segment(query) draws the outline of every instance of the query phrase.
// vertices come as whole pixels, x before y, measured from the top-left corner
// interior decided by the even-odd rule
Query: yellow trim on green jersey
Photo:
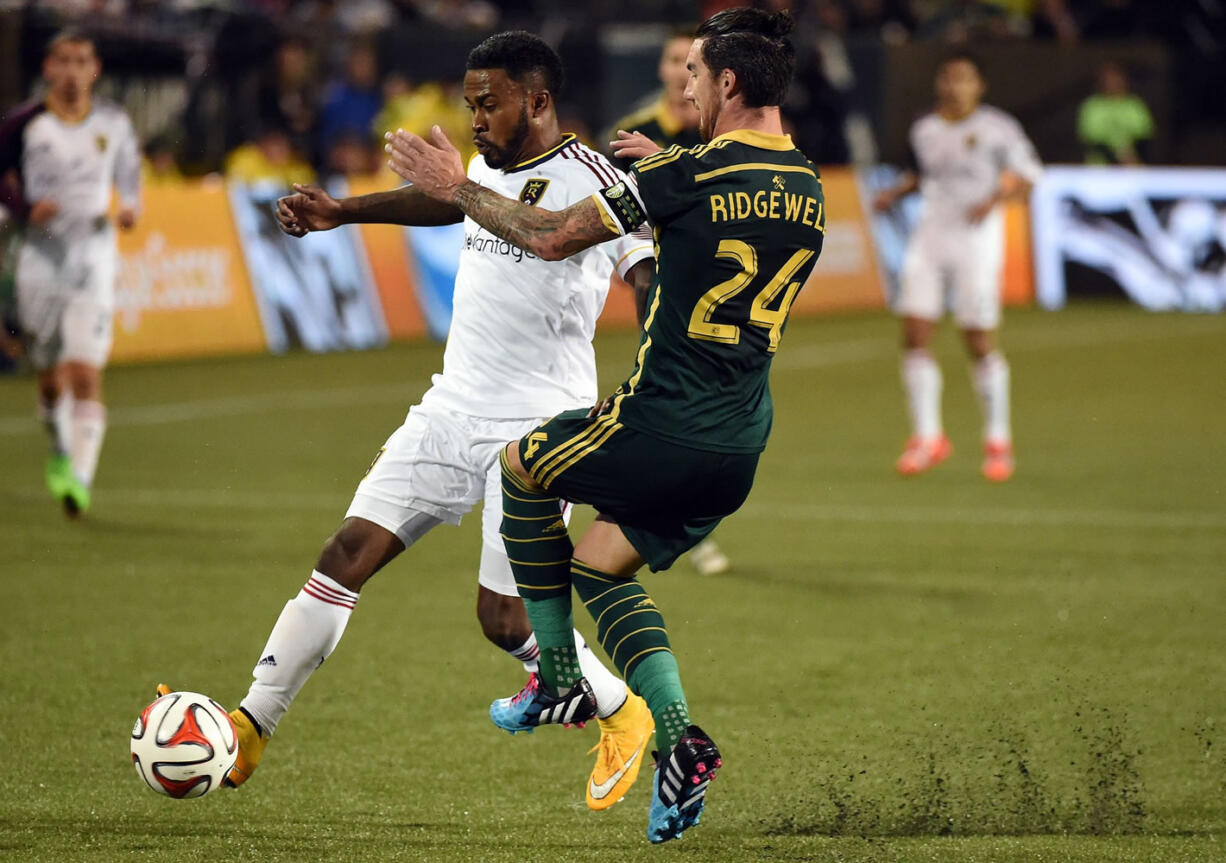
[[[817,180],[817,174],[810,168],[804,166],[784,165],[776,163],[755,162],[736,164],[694,175],[693,179],[695,183],[702,182],[709,179],[735,172],[757,170],[777,172],[790,172],[807,174]]]
[[[565,458],[578,449],[584,446],[614,421],[611,416],[607,415],[599,418],[581,432],[564,442],[540,459],[529,470],[529,475],[542,486],[548,486],[541,478],[551,469],[553,464]]]
[[[635,371],[627,383],[628,387],[627,391],[616,397],[611,411],[609,415],[614,421],[618,418],[622,402],[629,396],[633,395],[635,387],[643,374],[644,360],[651,343],[650,329],[660,302],[660,286],[657,280],[652,302],[644,324],[645,337],[636,358],[636,367]]]
[[[747,129],[736,129],[718,136],[709,143],[713,145],[721,142],[734,141],[758,148],[779,151],[787,151],[795,149],[791,136],[786,134],[779,135]]]
[[[599,435],[561,463],[547,471],[542,476],[541,484],[547,487],[559,475],[606,443],[609,438],[623,427],[620,423],[614,422],[606,427],[603,433]]]

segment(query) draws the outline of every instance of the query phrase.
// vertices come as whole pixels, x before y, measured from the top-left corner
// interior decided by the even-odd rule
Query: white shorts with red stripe
[[[502,516],[500,452],[510,440],[517,440],[541,424],[545,418],[510,419],[473,417],[430,405],[415,405],[402,425],[390,436],[358,486],[345,516],[366,519],[395,534],[408,548],[439,524],[456,524],[482,500],[482,547],[478,575],[479,584],[496,593],[516,597],[518,593],[500,534]],[[563,505],[565,517],[569,517],[569,506]]]

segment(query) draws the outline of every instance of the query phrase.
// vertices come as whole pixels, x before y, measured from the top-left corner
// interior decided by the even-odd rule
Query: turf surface
[[[607,814],[588,813],[582,800],[595,728],[508,737],[487,722],[487,701],[522,684],[520,667],[482,640],[474,615],[478,523],[439,530],[369,583],[341,646],[295,702],[255,779],[241,790],[180,803],[149,793],[128,764],[127,731],[159,680],[235,703],[281,606],[299,588],[367,463],[439,365],[440,348],[417,344],[364,354],[251,358],[113,369],[107,378],[112,420],[90,517],[68,525],[41,488],[43,436],[31,418],[29,378],[0,378],[0,753],[0,858],[19,860],[332,860],[561,861],[710,860],[1209,861],[1226,859],[1226,561],[1226,319],[1158,315],[1107,305],[1010,315],[1004,339],[1013,365],[1019,474],[1001,487],[978,477],[978,414],[957,342],[943,336],[947,426],[957,451],[935,474],[902,481],[890,469],[905,434],[893,322],[877,315],[794,322],[774,370],[777,423],[750,502],[717,533],[737,565],[733,574],[703,579],[685,565],[646,580],[668,620],[696,719],[718,739],[727,761],[700,827],[662,849],[646,844],[647,781]],[[600,338],[602,382],[609,388],[629,369],[630,335]]]

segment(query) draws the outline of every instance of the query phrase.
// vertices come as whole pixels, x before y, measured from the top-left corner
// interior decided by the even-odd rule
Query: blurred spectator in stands
[[[263,74],[251,81],[244,96],[243,131],[250,136],[250,129],[280,129],[287,135],[293,149],[309,156],[315,143],[314,136],[317,118],[317,92],[315,82],[314,63],[305,40],[296,36],[288,36],[281,40]]]
[[[142,185],[146,188],[159,185],[173,185],[181,183],[184,178],[177,161],[177,155],[170,135],[166,133],[150,136],[144,147],[144,156],[142,160]]]
[[[413,5],[416,11],[429,21],[451,29],[489,31],[499,23],[499,12],[497,6],[486,0],[414,0]]]
[[[383,88],[384,107],[375,120],[376,138],[381,141],[384,133],[402,129],[424,137],[428,136],[432,125],[439,125],[460,152],[465,166],[475,150],[470,116],[458,83],[425,82],[414,88],[403,75],[394,72],[385,79]]]
[[[315,173],[308,162],[294,150],[289,135],[281,128],[272,126],[262,129],[253,140],[238,147],[226,159],[225,172],[228,179],[249,184],[262,183],[275,183],[284,189],[289,189],[292,184],[315,182]]]
[[[351,47],[345,61],[343,77],[331,83],[325,92],[319,115],[319,151],[326,159],[335,144],[343,137],[361,136],[369,140],[374,139],[374,123],[383,106],[383,96],[380,84],[376,52],[371,44],[359,41]]]
[[[328,177],[344,177],[367,176],[377,173],[381,166],[383,149],[375,146],[370,135],[364,134],[346,133],[335,139],[325,153],[324,174]]]
[[[823,165],[848,163],[851,159],[847,133],[848,99],[855,85],[855,74],[847,54],[844,39],[848,25],[848,16],[843,5],[835,0],[812,0],[799,21],[793,40],[796,52],[796,72],[782,110],[798,148],[811,160]],[[872,159],[872,153],[865,156],[865,162]]]
[[[693,26],[678,27],[665,42],[658,62],[657,73],[662,87],[639,100],[639,107],[630,114],[616,121],[602,136],[597,148],[609,154],[608,142],[615,139],[617,130],[642,133],[663,148],[677,144],[687,148],[704,143],[698,131],[698,113],[692,102],[684,98],[690,74],[686,65],[689,50],[693,41]],[[610,158],[621,170],[628,170],[633,160]]]
[[[999,39],[1018,35],[1017,31],[1005,9],[986,0],[947,0],[939,4],[916,4],[917,8],[922,5],[930,10],[917,26],[916,37],[923,39],[935,39],[958,44],[986,39]]]
[[[1041,39],[1054,39],[1065,43],[1077,42],[1080,36],[1079,27],[1067,0],[1037,0],[1031,18],[1031,30],[1033,37]]]
[[[906,41],[915,27],[915,21],[904,0],[848,0],[844,7],[846,15],[846,28],[848,33],[858,35],[874,35],[891,45]]]
[[[1078,120],[1078,136],[1085,148],[1087,162],[1093,164],[1117,164],[1136,165],[1148,160],[1150,144],[1154,134],[1154,123],[1146,103],[1137,95],[1131,92],[1126,72],[1117,62],[1106,62],[1098,69],[1098,90],[1080,105]]]
[[[1087,11],[1084,17],[1083,33],[1087,39],[1123,39],[1143,35],[1138,5],[1130,0],[1096,0]],[[1158,2],[1153,2],[1153,6],[1162,6]]]

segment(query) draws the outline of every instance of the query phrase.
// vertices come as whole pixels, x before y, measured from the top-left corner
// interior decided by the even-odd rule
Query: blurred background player
[[[38,373],[39,411],[51,437],[52,451],[46,470],[46,484],[71,517],[89,509],[93,481],[107,423],[100,380],[110,352],[118,252],[115,233],[109,214],[113,185],[120,194],[115,223],[129,230],[138,217],[141,167],[138,144],[129,117],[117,104],[92,96],[101,68],[93,40],[80,31],[64,30],[50,40],[42,67],[47,90],[44,100],[16,108],[0,127],[0,175],[17,170],[24,207],[24,235],[16,266],[17,319],[29,345],[29,356]]]
[[[658,66],[658,76],[662,87],[645,106],[618,120],[604,136],[605,141],[613,138],[618,130],[641,133],[663,149],[675,144],[687,148],[703,144],[698,131],[698,115],[692,103],[684,97],[689,78],[686,59],[693,40],[692,29],[678,29],[673,32],[663,46]],[[619,156],[615,153],[610,157],[623,171],[628,170],[634,159]]]
[[[921,473],[944,461],[953,451],[941,419],[942,371],[928,349],[934,326],[944,314],[947,289],[952,292],[953,313],[973,362],[973,383],[984,413],[984,476],[993,481],[1008,480],[1014,469],[1009,397],[1010,369],[995,340],[1000,318],[1004,235],[1001,202],[1025,196],[1042,171],[1035,151],[1016,120],[1001,110],[980,103],[986,86],[975,58],[958,52],[942,60],[936,75],[937,108],[914,123],[909,136],[914,165],[895,186],[880,193],[874,203],[879,210],[889,209],[904,196],[919,189],[925,209],[910,240],[900,273],[901,291],[896,310],[903,319],[902,377],[913,431],[895,467],[903,476]]]
[[[588,408],[598,400],[592,336],[615,265],[630,282],[645,290],[654,271],[650,239],[632,237],[565,262],[549,263],[491,236],[469,220],[456,281],[454,312],[441,374],[374,458],[339,529],[326,543],[307,584],[282,610],[253,673],[255,680],[233,716],[239,734],[240,756],[228,782],[241,785],[258,765],[267,742],[301,687],[339,642],[364,583],[390,561],[440,524],[455,524],[483,499],[483,542],[478,579],[478,616],[488,639],[533,668],[539,653],[499,532],[503,507],[498,455],[507,440],[531,430],[547,416],[576,407]],[[530,203],[562,207],[586,198],[621,178],[606,159],[559,130],[554,101],[564,82],[561,61],[543,41],[522,31],[497,34],[478,45],[468,57],[464,92],[478,155],[468,165],[474,180]],[[583,645],[578,659],[593,688],[601,734],[598,757],[586,794],[589,807],[603,810],[620,800],[635,779],[654,725],[647,707]],[[336,201],[321,189],[298,185],[296,193],[277,202],[282,230],[297,237],[349,223],[452,224],[465,220],[457,206],[437,203],[411,187]],[[537,674],[533,673],[521,694],[491,704],[491,720],[513,734],[553,720],[540,715]]]

